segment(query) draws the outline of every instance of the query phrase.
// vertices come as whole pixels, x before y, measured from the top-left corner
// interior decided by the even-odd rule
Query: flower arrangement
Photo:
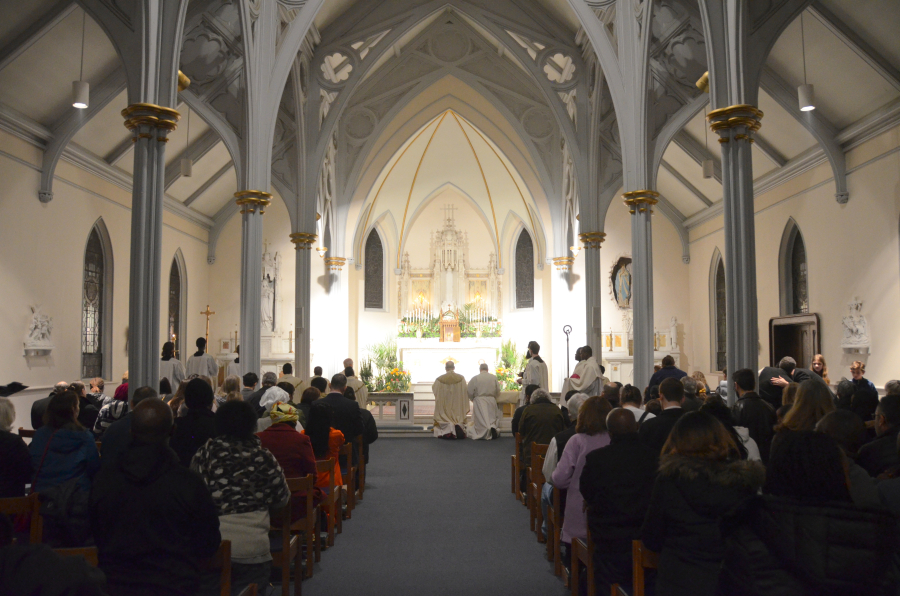
[[[411,377],[410,372],[402,370],[401,368],[394,368],[383,377],[384,387],[381,391],[388,392],[408,392],[410,387]]]
[[[520,386],[516,383],[517,375],[510,368],[505,368],[501,365],[498,365],[495,371],[499,384],[500,383],[502,390],[507,391],[518,390]]]

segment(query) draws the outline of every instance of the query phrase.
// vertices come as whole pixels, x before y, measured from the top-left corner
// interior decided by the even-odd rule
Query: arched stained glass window
[[[104,306],[106,262],[102,240],[95,226],[91,231],[85,250],[83,276],[82,329],[82,378],[103,377],[103,351],[108,347],[103,345]]]
[[[515,292],[516,308],[534,308],[534,252],[532,239],[527,231],[523,229],[517,241],[515,251]]]
[[[384,251],[382,243],[377,231],[373,229],[368,236],[365,246],[365,278],[364,293],[366,309],[384,309]]]
[[[779,258],[781,315],[804,314],[809,313],[808,270],[806,250],[802,235],[795,221],[791,218],[788,222],[783,235]]]
[[[714,309],[715,307],[715,362],[717,371],[721,371],[725,369],[726,365],[726,341],[727,337],[726,314],[726,297],[725,274],[724,265],[720,257],[716,266],[714,295],[715,297]]]
[[[180,356],[180,350],[183,339],[183,332],[181,327],[182,319],[182,276],[177,257],[172,262],[169,279],[168,321],[166,341],[172,341],[176,346],[176,358]]]

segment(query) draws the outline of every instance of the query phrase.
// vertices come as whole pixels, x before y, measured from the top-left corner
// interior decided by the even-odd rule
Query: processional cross
[[[211,315],[215,315],[216,313],[215,311],[211,311],[209,305],[207,305],[206,310],[199,313],[206,316],[206,332],[207,352],[208,350],[209,328],[209,319]]]

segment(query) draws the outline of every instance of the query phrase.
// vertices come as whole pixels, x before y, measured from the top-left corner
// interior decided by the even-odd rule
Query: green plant
[[[403,369],[403,364],[398,358],[397,344],[396,339],[388,337],[381,343],[369,345],[366,349],[370,355],[370,359],[366,361],[372,381],[366,385],[374,392],[405,392],[409,390],[411,374]]]
[[[360,371],[360,380],[362,380],[366,386],[367,390],[370,392],[374,392],[373,374],[372,365],[370,360],[366,358],[362,363]]]
[[[516,390],[520,387],[516,382],[518,375],[525,368],[525,354],[517,352],[516,346],[514,340],[508,340],[501,343],[501,346],[498,351],[498,363],[496,373],[501,384],[505,390]]]

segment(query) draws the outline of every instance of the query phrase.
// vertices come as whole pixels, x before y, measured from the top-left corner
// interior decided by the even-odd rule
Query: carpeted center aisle
[[[409,595],[565,595],[561,580],[553,575],[552,564],[544,558],[545,548],[528,529],[528,510],[510,493],[510,456],[514,449],[511,437],[494,441],[443,441],[431,438],[382,438],[372,445],[365,496],[335,542],[335,547],[324,552],[312,578],[303,582],[304,595],[404,596]]]

